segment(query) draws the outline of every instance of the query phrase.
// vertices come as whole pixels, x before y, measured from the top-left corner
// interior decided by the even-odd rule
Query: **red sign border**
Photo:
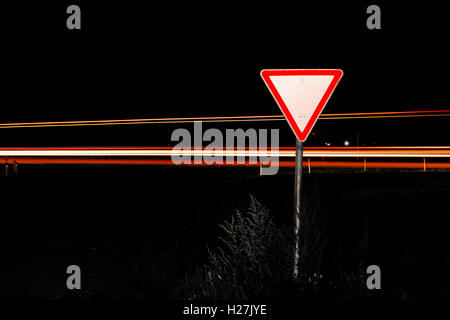
[[[304,142],[307,138],[312,129],[343,74],[342,69],[263,69],[260,74],[272,95],[283,113],[296,136],[300,141]],[[320,75],[333,76],[333,79],[324,94],[302,133],[283,100],[270,78],[272,76],[306,76],[308,75]]]

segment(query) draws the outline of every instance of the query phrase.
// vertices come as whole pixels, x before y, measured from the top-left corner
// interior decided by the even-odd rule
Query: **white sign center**
[[[287,76],[274,76],[269,77],[273,83],[281,97],[291,113],[301,131],[303,131],[323,96],[333,80],[334,76],[329,75]]]

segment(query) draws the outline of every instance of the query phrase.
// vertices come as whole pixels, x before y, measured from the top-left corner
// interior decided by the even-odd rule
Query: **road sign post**
[[[294,204],[294,235],[295,239],[294,248],[293,276],[294,280],[298,280],[298,271],[300,255],[300,224],[302,216],[301,211],[301,188],[302,184],[303,162],[303,141],[296,139],[296,149],[295,172],[295,181]]]
[[[275,70],[261,70],[261,76],[284,115],[288,122],[296,137],[295,189],[294,194],[295,203],[294,208],[294,233],[295,241],[294,246],[293,275],[294,281],[298,281],[299,273],[300,247],[300,229],[302,216],[301,209],[301,193],[303,165],[303,143],[307,138],[339,81],[343,74],[342,70],[334,69],[277,69]]]

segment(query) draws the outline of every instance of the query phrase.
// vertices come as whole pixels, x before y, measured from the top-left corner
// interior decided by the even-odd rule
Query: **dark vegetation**
[[[219,238],[223,244],[214,250],[208,249],[208,262],[195,270],[192,274],[187,275],[184,285],[184,298],[193,299],[236,299],[240,300],[253,299],[271,299],[281,294],[280,289],[290,281],[293,249],[293,238],[288,225],[281,228],[276,226],[267,208],[260,204],[255,198],[251,196],[248,210],[242,213],[238,209],[230,220],[220,225],[223,235]]]
[[[258,177],[257,169],[239,168],[202,168],[43,166],[19,166],[18,175],[0,179],[0,191],[2,195],[2,219],[0,241],[2,256],[0,290],[0,298],[107,300],[112,299],[156,299],[161,300],[184,299],[289,299],[314,296],[329,299],[418,299],[432,297],[448,297],[449,278],[448,215],[449,174],[444,172],[315,173],[305,176],[302,227],[301,279],[295,285],[290,281],[292,252],[291,231],[293,196],[293,178],[287,170],[276,176]],[[82,269],[82,290],[76,293],[65,288],[66,266],[77,263]],[[382,290],[374,293],[365,288],[366,266],[378,264],[382,271]]]

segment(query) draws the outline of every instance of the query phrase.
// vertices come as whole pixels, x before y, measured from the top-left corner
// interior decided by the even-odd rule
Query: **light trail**
[[[127,119],[115,120],[97,120],[75,121],[32,122],[4,123],[0,123],[0,129],[15,128],[60,127],[85,126],[139,125],[148,124],[164,124],[187,123],[191,123],[195,121],[210,122],[229,122],[270,121],[285,121],[284,115],[266,115],[264,116],[228,116],[206,117],[182,117],[160,118]],[[388,112],[354,113],[346,113],[322,114],[318,119],[325,120],[361,119],[388,118],[401,118],[424,117],[445,117],[450,116],[450,110],[425,110],[423,111],[410,111]]]
[[[345,161],[303,161],[303,167],[310,169],[337,169],[341,168],[348,169],[358,169],[362,170],[371,169],[415,169],[426,170],[437,169],[450,170],[450,163],[434,162],[403,162],[389,162]],[[82,165],[157,165],[174,166],[173,161],[165,159],[96,159],[88,158],[86,159],[74,158],[4,158],[0,157],[0,161],[10,164],[16,163],[19,164],[44,164],[49,165],[56,164],[69,165],[73,164]],[[203,163],[199,164],[193,163],[176,165],[179,166],[207,166],[230,167],[238,166],[239,167],[261,167],[260,161],[253,163],[250,162],[226,164],[228,163],[207,165]],[[281,161],[277,164],[281,167],[295,167],[295,161]]]
[[[249,149],[219,150],[197,149],[180,150],[169,148],[153,148],[149,147],[133,148],[104,148],[0,148],[0,157],[159,157],[182,156],[190,156],[241,157],[268,157],[291,158],[295,158],[295,149],[291,148],[280,148],[280,150],[257,150]],[[317,158],[315,157],[348,158],[354,158],[358,157],[369,158],[450,158],[450,147],[389,147],[359,148],[347,147],[349,148],[317,147],[304,148],[304,157]]]
[[[175,151],[170,147],[78,147],[80,148],[0,148],[0,162],[8,165],[23,164],[41,165],[45,164],[64,165],[76,164],[81,165],[149,165],[182,166],[253,167],[262,167],[261,160],[269,160],[273,166],[277,161],[279,167],[295,167],[295,148],[289,147],[282,147],[278,150],[258,150],[246,148],[216,151],[201,149],[182,150],[184,155],[197,156],[223,156],[223,163],[206,164],[203,159],[200,164],[193,161],[176,165],[170,158],[174,153],[179,155],[181,150]],[[450,170],[450,146],[396,146],[392,147],[365,147],[357,149],[353,147],[304,147],[304,165],[310,173],[312,169],[323,170],[352,169],[365,171],[369,169],[419,169],[424,171],[433,169],[440,170]],[[245,157],[242,163],[238,161],[238,156]],[[267,159],[259,157],[279,157]],[[227,159],[226,156],[230,156],[232,160]],[[404,161],[398,161],[402,157]]]

